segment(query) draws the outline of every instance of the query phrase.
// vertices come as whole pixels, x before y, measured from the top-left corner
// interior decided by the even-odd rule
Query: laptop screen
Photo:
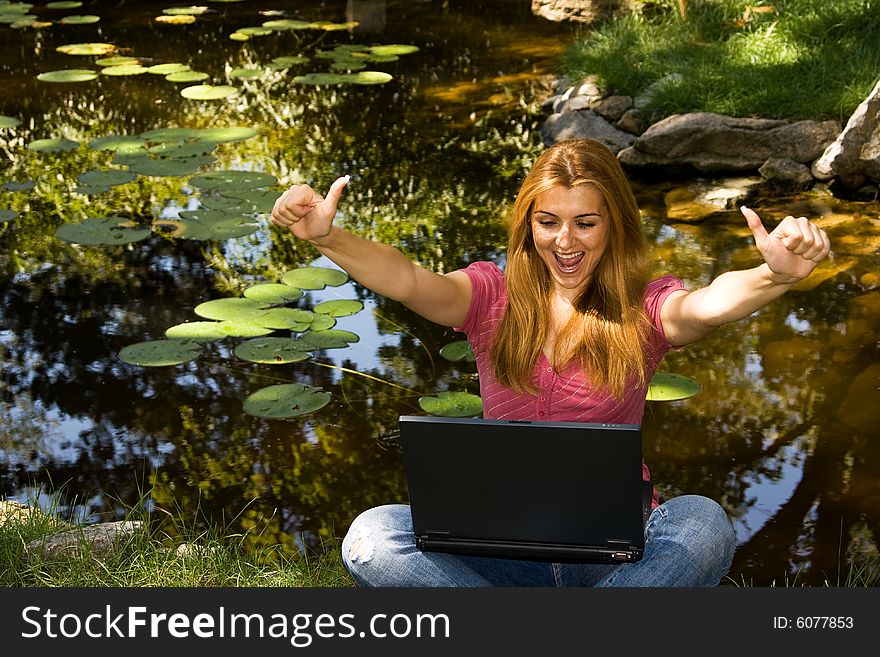
[[[642,481],[641,425],[624,425],[402,416],[399,425],[414,529],[420,548],[437,542],[437,549],[482,555],[561,560],[608,561],[635,561],[644,547],[644,485]]]

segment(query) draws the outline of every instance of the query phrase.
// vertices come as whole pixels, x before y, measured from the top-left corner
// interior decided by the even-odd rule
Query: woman
[[[831,249],[827,234],[805,218],[785,217],[769,235],[755,212],[741,208],[765,263],[752,269],[723,273],[704,288],[687,292],[682,282],[670,274],[651,280],[648,247],[634,195],[616,158],[603,144],[586,138],[556,143],[540,156],[520,187],[510,222],[506,270],[482,261],[442,276],[419,267],[393,247],[357,237],[332,224],[348,175],[335,181],[325,199],[306,185],[290,187],[275,203],[271,220],[307,241],[370,290],[399,301],[427,319],[464,332],[475,351],[485,418],[624,423],[641,423],[648,384],[665,352],[697,341],[721,325],[747,317],[809,275]],[[415,547],[408,505],[387,505],[364,511],[352,524],[342,544],[343,562],[361,586],[714,586],[728,572],[736,541],[729,519],[716,501],[689,494],[661,502],[655,490],[642,560],[626,564],[559,564],[422,552]],[[643,478],[650,483],[649,471],[643,464]]]

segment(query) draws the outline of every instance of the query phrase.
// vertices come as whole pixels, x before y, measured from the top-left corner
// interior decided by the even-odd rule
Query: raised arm
[[[471,302],[472,286],[467,275],[459,271],[441,275],[416,265],[397,249],[388,245],[356,236],[334,225],[333,221],[342,192],[350,178],[344,175],[333,183],[325,199],[306,184],[289,187],[276,201],[271,216],[271,222],[288,229],[298,238],[307,241],[344,270],[355,280],[376,293],[401,302],[415,312],[429,320],[445,326],[460,326],[464,321]]]
[[[661,309],[661,318],[666,336],[671,344],[681,346],[700,339],[719,326],[745,318],[781,295],[802,279],[806,278],[830,252],[830,243],[826,232],[804,217],[786,216],[773,231],[768,234],[759,216],[751,209],[743,207],[742,211],[754,236],[756,247],[764,259],[764,263],[752,269],[726,272],[715,279],[706,287],[689,292],[679,291],[670,295]]]

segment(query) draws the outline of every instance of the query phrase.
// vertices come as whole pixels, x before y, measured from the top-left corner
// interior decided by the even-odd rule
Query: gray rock
[[[811,169],[812,175],[820,180],[828,180],[837,176],[843,181],[850,181],[853,187],[857,187],[867,174],[880,180],[880,147],[876,146],[880,141],[877,131],[880,124],[880,81],[865,100],[861,103],[850,117],[846,125],[834,141],[826,147],[823,153],[813,164]]]
[[[796,122],[768,119],[738,118],[706,112],[673,115],[651,126],[633,142],[632,146],[619,152],[619,159],[623,164],[634,167],[664,165],[689,165],[700,171],[710,173],[755,171],[771,156],[785,157],[800,163],[811,163],[835,138],[839,128],[836,122],[800,121]]]
[[[648,123],[645,119],[641,111],[633,108],[634,109],[627,110],[615,124],[617,128],[634,135],[640,135],[648,128]]]
[[[542,126],[541,131],[544,142],[547,146],[566,139],[583,138],[592,138],[605,144],[613,153],[618,154],[621,150],[630,146],[633,142],[635,137],[614,127],[602,117],[589,110],[581,110],[558,113],[551,115]]]
[[[597,101],[590,105],[590,109],[612,122],[620,120],[623,115],[633,106],[633,100],[631,96],[613,95]]]
[[[79,555],[88,550],[97,555],[105,555],[116,549],[121,542],[128,538],[141,528],[143,523],[139,521],[119,521],[86,526],[63,532],[41,539],[36,540],[26,544],[25,551],[29,558],[41,558],[45,559],[60,558]]]
[[[809,167],[803,163],[797,162],[789,158],[779,157],[772,157],[767,159],[758,171],[760,175],[779,189],[795,190],[808,188],[814,180]]]
[[[601,17],[610,15],[621,10],[627,9],[632,4],[631,0],[532,0],[531,5],[533,14],[555,22],[570,22],[590,23]]]

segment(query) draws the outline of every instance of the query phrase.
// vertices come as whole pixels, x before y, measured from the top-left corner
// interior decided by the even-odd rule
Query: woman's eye
[[[594,227],[595,225],[594,223],[586,222],[580,222],[576,225],[580,228],[585,229]]]

